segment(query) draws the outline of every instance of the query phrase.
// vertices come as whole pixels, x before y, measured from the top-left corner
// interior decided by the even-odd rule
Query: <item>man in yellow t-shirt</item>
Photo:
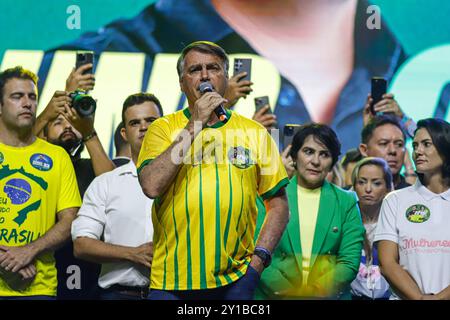
[[[190,44],[182,52],[177,65],[181,89],[186,95],[190,107],[156,120],[147,132],[137,164],[141,186],[148,197],[156,199],[153,206],[152,218],[154,227],[154,253],[152,266],[150,299],[251,299],[263,268],[269,265],[273,248],[277,245],[288,220],[288,210],[284,187],[289,182],[276,145],[263,126],[234,112],[222,109],[218,116],[215,109],[227,102],[223,97],[227,84],[228,59],[223,49],[214,43],[201,41]],[[255,247],[254,236],[257,211],[256,204],[257,193],[265,200],[267,215]]]
[[[31,72],[20,67],[16,67],[0,72],[0,299],[53,299],[56,295],[57,280],[53,251],[70,238],[70,227],[81,203],[73,167],[69,157],[62,148],[52,145],[36,137],[31,130],[36,119],[37,97],[37,76]]]

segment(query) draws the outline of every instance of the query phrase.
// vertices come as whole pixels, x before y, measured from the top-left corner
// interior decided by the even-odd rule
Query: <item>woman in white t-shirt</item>
[[[352,300],[381,299],[388,299],[391,295],[388,282],[381,274],[379,267],[377,248],[373,248],[373,242],[375,230],[377,224],[382,202],[384,198],[393,188],[393,178],[389,166],[385,160],[381,158],[368,157],[361,160],[356,164],[352,174],[352,182],[353,188],[356,192],[359,200],[359,206],[363,223],[366,230],[366,234],[358,273],[355,279],[351,284]]]
[[[412,299],[418,300],[423,299],[450,299],[450,124],[440,119],[426,119],[418,122],[413,143],[413,157],[419,178],[413,186],[390,193],[383,202],[374,241],[378,242],[379,256],[382,273],[389,282],[394,293],[391,298]]]

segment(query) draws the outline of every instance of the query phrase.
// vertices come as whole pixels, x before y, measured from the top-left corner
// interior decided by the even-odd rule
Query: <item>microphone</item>
[[[220,105],[214,109],[214,111],[219,120],[223,122],[224,123],[228,121],[228,118],[224,109],[223,105],[222,104]],[[214,90],[212,84],[209,82],[202,82],[199,86],[199,90],[201,94],[203,94],[207,92],[213,92]]]

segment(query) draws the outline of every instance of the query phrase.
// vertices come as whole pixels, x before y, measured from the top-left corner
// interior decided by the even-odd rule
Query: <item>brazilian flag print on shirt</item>
[[[0,143],[0,244],[7,246],[22,246],[34,241],[45,234],[57,222],[57,213],[67,208],[80,207],[81,202],[73,166],[69,157],[65,150],[37,138],[35,142],[26,147],[12,147]],[[38,273],[32,283],[22,288],[10,285],[11,273],[0,272],[0,296],[11,296],[56,295],[57,279],[53,252],[47,252],[36,257],[35,264]]]
[[[175,178],[164,194],[153,203],[152,216],[154,231],[154,252],[151,276],[151,288],[166,290],[190,290],[216,288],[232,283],[244,275],[254,250],[254,236],[257,211],[256,198],[259,194],[264,199],[270,198],[288,183],[287,175],[281,160],[276,144],[262,125],[229,110],[229,120],[224,124],[220,122],[211,127],[203,129],[193,142]],[[137,163],[138,172],[167,149],[187,124],[191,116],[187,108],[156,120],[148,129]]]

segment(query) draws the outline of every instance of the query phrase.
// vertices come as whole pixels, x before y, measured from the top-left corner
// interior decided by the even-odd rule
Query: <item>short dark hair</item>
[[[117,127],[114,134],[114,146],[116,151],[116,155],[120,153],[120,152],[128,143],[128,142],[124,140],[121,134],[121,129],[125,127],[124,126],[123,122],[120,122]]]
[[[394,115],[381,115],[375,117],[371,120],[369,122],[362,130],[361,135],[361,141],[363,144],[367,144],[370,140],[373,135],[373,132],[379,127],[384,125],[389,124],[393,125],[400,129],[403,135],[404,140],[406,140],[406,137],[405,132],[403,127]]]
[[[366,157],[359,161],[355,166],[352,173],[352,183],[353,187],[355,187],[356,181],[360,171],[362,167],[369,165],[373,165],[378,167],[382,169],[385,183],[388,190],[392,190],[393,188],[393,177],[389,166],[387,162],[383,158],[373,157]]]
[[[183,49],[177,62],[177,70],[179,78],[181,78],[183,71],[184,67],[185,57],[189,51],[197,51],[203,53],[214,55],[220,58],[223,63],[224,70],[226,75],[228,74],[229,62],[228,56],[223,48],[216,44],[212,42],[208,41],[197,41],[188,45]]]
[[[38,76],[32,72],[26,69],[25,69],[21,66],[15,66],[17,67],[7,69],[0,73],[0,103],[3,103],[3,100],[4,88],[8,80],[15,78],[27,80],[31,80],[37,87],[38,77]]]
[[[352,148],[347,151],[341,160],[341,162],[340,162],[343,169],[346,169],[349,164],[351,163],[360,161],[363,157],[358,148]]]
[[[295,160],[297,158],[297,154],[301,147],[303,146],[304,142],[308,136],[312,135],[316,138],[327,147],[331,154],[332,158],[332,168],[338,160],[340,154],[341,144],[338,139],[336,134],[329,126],[322,124],[314,123],[310,123],[301,126],[298,130],[293,139],[291,148],[290,153],[291,158]]]
[[[418,121],[417,126],[415,133],[416,134],[419,129],[423,128],[427,130],[430,136],[435,147],[439,154],[443,159],[442,174],[443,178],[450,179],[450,124],[442,119],[429,118]],[[423,181],[423,174],[418,173],[419,178]]]
[[[163,115],[163,110],[160,102],[158,98],[154,95],[150,93],[138,93],[130,95],[126,98],[123,104],[122,115],[122,122],[125,127],[126,123],[125,118],[125,113],[128,108],[134,106],[134,105],[138,105],[148,101],[151,102],[155,103],[159,111],[161,118]]]

